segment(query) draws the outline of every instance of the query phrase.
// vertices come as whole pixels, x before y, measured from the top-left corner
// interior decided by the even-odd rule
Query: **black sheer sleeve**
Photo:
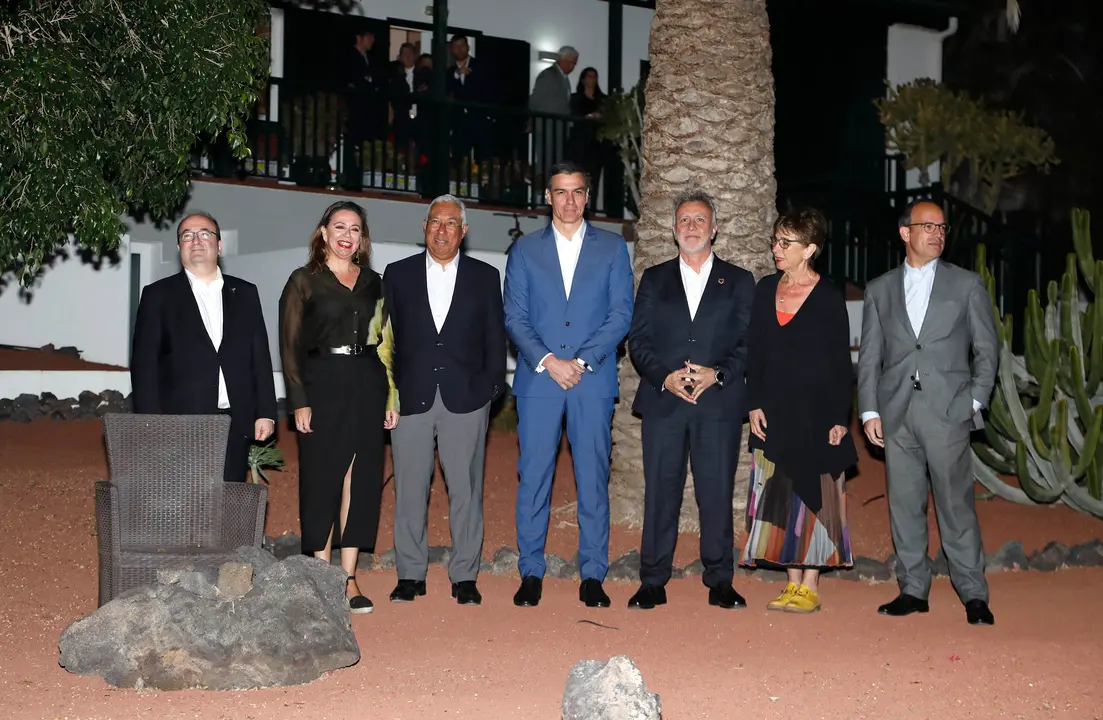
[[[309,406],[310,404],[305,392],[302,373],[305,355],[302,333],[303,319],[305,305],[310,296],[310,285],[304,270],[298,269],[290,276],[281,295],[279,316],[280,350],[283,375],[288,402],[293,410]]]

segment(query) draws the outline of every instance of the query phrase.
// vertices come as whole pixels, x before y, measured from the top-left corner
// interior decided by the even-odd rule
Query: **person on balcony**
[[[864,431],[871,443],[885,449],[889,514],[895,553],[895,572],[900,590],[898,597],[878,609],[881,614],[896,616],[928,612],[931,571],[928,561],[927,494],[932,493],[952,584],[964,605],[968,624],[992,625],[983,547],[977,515],[969,435],[979,409],[988,403],[995,384],[999,347],[991,300],[979,275],[940,260],[948,229],[941,206],[927,200],[908,205],[899,218],[899,233],[906,250],[906,263],[869,283],[865,293],[859,360],[858,400]]]
[[[419,79],[416,67],[416,49],[412,43],[402,43],[398,58],[393,67],[390,81],[392,130],[394,141],[395,171],[403,170],[405,174],[411,174],[417,169],[416,152],[418,120],[418,106],[413,93],[420,92],[417,83]]]
[[[355,578],[359,548],[374,549],[378,527],[383,481],[384,431],[394,429],[399,421],[399,399],[392,375],[393,338],[381,278],[368,265],[371,247],[366,214],[358,204],[342,200],[327,207],[310,239],[308,263],[291,274],[280,298],[280,348],[287,396],[298,434],[299,460],[299,500],[303,550],[329,563],[336,528],[342,567],[348,575],[347,594],[351,613],[370,613],[374,606],[361,592]]]
[[[546,198],[552,209],[552,221],[546,228],[517,239],[508,255],[504,293],[506,328],[519,352],[513,387],[517,405],[520,454],[516,514],[521,585],[514,597],[515,606],[536,606],[541,599],[552,484],[564,417],[572,452],[578,496],[580,599],[587,607],[609,607],[610,601],[602,586],[608,567],[609,509],[608,487],[613,406],[619,391],[617,349],[632,323],[633,277],[626,243],[621,236],[594,227],[583,220],[589,193],[587,177],[579,165],[563,163],[550,168]]]
[[[340,74],[346,91],[345,96],[347,111],[342,159],[343,186],[349,189],[358,190],[362,187],[364,170],[371,167],[371,144],[380,137],[386,120],[385,103],[380,94],[380,88],[383,78],[382,68],[372,64],[371,51],[375,43],[375,34],[366,30],[355,32],[352,46],[342,54]]]
[[[457,34],[449,41],[453,61],[446,78],[446,91],[450,98],[459,103],[472,103],[493,104],[497,98],[492,71],[470,54],[469,40],[466,36]],[[481,163],[490,156],[492,120],[485,111],[472,108],[455,107],[449,109],[452,131],[453,168],[461,170],[463,161],[469,159],[474,149],[474,160]],[[467,174],[461,176],[461,181],[467,181]]]
[[[528,104],[529,111],[564,116],[560,118],[540,117],[533,119],[532,127],[533,147],[533,162],[532,167],[534,192],[541,195],[544,191],[543,178],[550,167],[560,162],[567,157],[568,120],[566,116],[570,115],[572,94],[569,76],[578,63],[580,53],[572,47],[564,46],[558,51],[556,61],[537,76]]]
[[[627,603],[630,609],[651,609],[667,602],[665,586],[671,578],[687,465],[691,462],[700,521],[700,554],[704,567],[702,581],[708,589],[708,605],[729,609],[745,607],[745,600],[734,588],[734,539],[733,494],[745,406],[743,380],[748,350],[747,330],[754,293],[753,274],[715,256],[711,246],[718,230],[714,202],[703,190],[689,189],[674,199],[672,230],[679,257],[646,269],[641,279],[628,340],[629,354],[642,376],[632,409],[642,417],[645,504],[640,556],[640,588]]]
[[[580,74],[575,92],[570,98],[570,115],[584,120],[572,125],[569,141],[569,155],[572,160],[582,165],[589,176],[591,185],[595,190],[599,187],[604,168],[613,154],[610,144],[598,138],[598,129],[606,96],[599,86],[597,69],[588,66]]]
[[[477,587],[483,540],[483,480],[490,405],[504,391],[507,347],[499,270],[459,251],[468,229],[465,206],[457,197],[445,195],[432,200],[423,228],[426,251],[388,265],[383,276],[387,302],[394,331],[394,375],[405,407],[401,425],[392,432],[396,500],[394,536],[398,582],[389,599],[407,603],[426,593],[426,574],[428,562],[427,509],[437,450],[448,491],[452,552],[449,567],[453,596],[460,605],[478,605],[482,599]]]
[[[277,407],[267,333],[256,285],[222,273],[217,263],[222,251],[220,227],[213,216],[195,211],[179,221],[177,235],[182,272],[148,285],[141,294],[133,337],[131,368],[134,412],[148,414],[227,414],[231,420],[224,470],[224,481],[245,482],[250,443],[266,441],[274,432]]]
[[[741,559],[742,565],[785,569],[789,580],[781,595],[767,604],[768,609],[808,614],[821,609],[818,576],[822,570],[853,565],[846,515],[845,471],[857,463],[856,449],[849,432],[853,383],[848,315],[842,291],[812,268],[825,243],[826,221],[816,209],[797,209],[782,214],[774,223],[769,249],[778,273],[763,278],[757,286],[748,342],[747,386],[753,465],[747,506],[746,539]]]

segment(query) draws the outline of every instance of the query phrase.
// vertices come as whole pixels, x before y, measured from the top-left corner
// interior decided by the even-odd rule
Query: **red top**
[[[777,310],[776,312],[778,323],[783,326],[787,324],[795,315],[795,313],[787,313]]]

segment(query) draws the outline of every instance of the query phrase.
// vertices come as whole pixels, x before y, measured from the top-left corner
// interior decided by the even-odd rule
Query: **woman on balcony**
[[[393,342],[380,276],[369,268],[370,241],[365,210],[354,202],[343,201],[332,204],[321,217],[310,241],[308,264],[292,272],[280,300],[280,344],[285,386],[298,433],[300,515],[303,550],[329,563],[336,525],[342,568],[348,573],[346,592],[351,613],[371,613],[374,604],[360,592],[355,576],[359,548],[375,549],[382,494],[384,431],[395,428],[399,420],[398,399],[391,368]]]
[[[747,510],[747,535],[741,565],[786,568],[789,581],[783,593],[766,606],[770,609],[809,614],[819,609],[818,579],[821,569],[853,565],[846,518],[845,471],[857,463],[856,449],[848,433],[853,385],[848,316],[842,292],[812,269],[812,261],[822,252],[826,223],[819,211],[804,209],[781,214],[774,226],[769,248],[779,273],[763,278],[757,287],[748,334],[747,394],[752,436],[748,439],[754,460]]]
[[[602,115],[602,107],[606,96],[599,86],[597,69],[588,66],[580,74],[576,89],[570,100],[571,115],[584,118],[585,122],[573,124],[569,141],[570,157],[584,168],[589,177],[592,193],[595,197],[603,169],[610,154],[608,144],[597,137],[597,127]]]

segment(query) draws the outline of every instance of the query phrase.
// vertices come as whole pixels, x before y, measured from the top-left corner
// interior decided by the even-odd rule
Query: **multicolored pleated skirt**
[[[846,517],[845,473],[821,475],[822,505],[818,513],[812,513],[796,494],[793,480],[773,463],[765,458],[761,450],[755,450],[747,509],[747,537],[740,561],[741,565],[754,566],[758,564],[811,568],[850,567],[853,563]]]

